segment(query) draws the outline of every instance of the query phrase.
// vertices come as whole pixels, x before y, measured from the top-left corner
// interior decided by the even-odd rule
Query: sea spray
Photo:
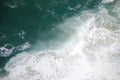
[[[5,67],[5,69],[9,74],[0,79],[5,80],[119,80],[120,78],[120,61],[119,63],[120,57],[120,37],[119,20],[118,22],[119,17],[117,17],[110,15],[107,9],[102,6],[101,8],[101,5],[98,12],[84,11],[78,16],[73,17],[68,19],[59,25],[57,26],[63,26],[61,28],[65,34],[70,34],[69,39],[63,42],[61,42],[62,46],[53,50],[40,51],[28,52],[23,52],[17,55],[8,61],[8,62]]]

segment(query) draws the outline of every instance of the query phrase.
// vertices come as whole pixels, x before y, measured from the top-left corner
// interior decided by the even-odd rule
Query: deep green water
[[[1,0],[0,3],[0,67],[2,68],[9,59],[13,56],[22,51],[32,49],[37,40],[38,41],[41,41],[45,43],[50,43],[50,41],[55,39],[59,37],[58,36],[57,34],[61,32],[54,26],[64,21],[64,19],[65,19],[79,13],[84,10],[97,9],[97,6],[100,4],[101,0]],[[27,47],[22,49],[21,48],[26,42]],[[61,40],[64,38],[62,37],[58,38]],[[43,44],[39,44],[40,46],[45,45]],[[12,50],[11,52],[9,51]]]
[[[120,0],[0,0],[0,80],[120,80]]]

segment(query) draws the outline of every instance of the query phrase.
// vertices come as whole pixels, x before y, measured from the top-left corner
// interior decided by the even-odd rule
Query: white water
[[[102,0],[103,3],[109,3],[115,1],[113,0]]]
[[[17,55],[9,61],[6,65],[5,69],[9,72],[7,76],[3,77],[2,80],[120,80],[120,32],[118,20],[116,17],[112,17],[105,8],[101,7],[98,13],[93,13],[89,11],[87,11],[83,12],[80,16],[76,16],[68,19],[65,21],[60,26],[66,34],[71,33],[71,36],[68,41],[65,42],[61,48],[54,50],[43,51],[35,52],[24,52],[20,54]],[[117,11],[115,14],[119,15],[118,14]]]
[[[16,47],[10,44],[6,44],[2,47],[0,47],[0,56],[3,57],[7,57],[11,55],[16,48],[18,51],[22,51],[31,47],[30,43],[29,42],[25,42],[24,44],[16,46]]]
[[[12,54],[12,53],[15,48],[14,46],[13,48],[13,46],[9,44],[6,44],[2,47],[0,47],[0,56],[5,57],[6,57]],[[9,46],[12,48],[7,48]]]

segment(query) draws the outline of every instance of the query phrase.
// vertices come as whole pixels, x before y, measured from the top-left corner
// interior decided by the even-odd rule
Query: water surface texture
[[[120,80],[120,0],[1,0],[0,3],[0,80]]]

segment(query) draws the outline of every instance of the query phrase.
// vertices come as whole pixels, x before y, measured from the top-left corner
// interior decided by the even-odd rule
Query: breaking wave
[[[39,51],[23,52],[10,59],[8,63],[6,64],[5,69],[8,73],[7,75],[2,77],[1,79],[4,80],[120,80],[120,52],[120,38],[119,17],[115,17],[118,16],[119,10],[120,7],[116,7],[120,1],[118,1],[116,5],[111,9],[107,9],[103,7],[105,6],[100,6],[98,12],[90,11],[85,11],[80,14],[70,18],[66,20],[62,23],[59,25],[61,29],[66,34],[70,34],[70,36],[68,40],[61,43],[62,45],[63,46],[53,50]],[[109,10],[110,11],[114,13],[114,15],[109,14]]]

